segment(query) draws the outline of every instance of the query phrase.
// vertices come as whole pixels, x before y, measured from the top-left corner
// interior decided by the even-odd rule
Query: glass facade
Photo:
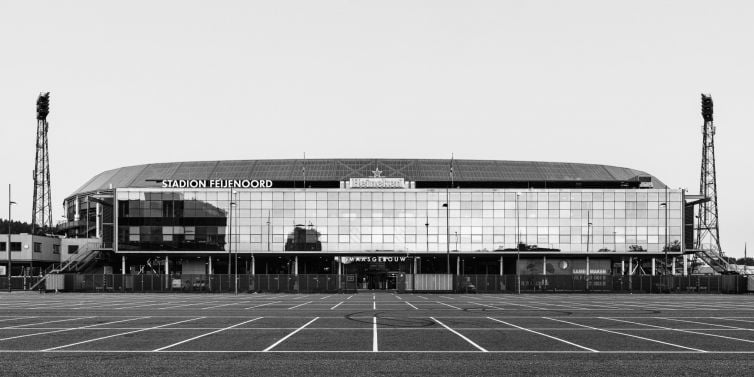
[[[647,189],[450,189],[259,189],[236,189],[235,195],[226,189],[116,189],[118,251],[227,251],[231,239],[234,251],[251,252],[314,251],[352,253],[368,252],[445,253],[446,247],[463,252],[505,250],[557,251],[573,253],[662,251],[666,244],[673,252],[681,249],[683,199],[681,190]]]

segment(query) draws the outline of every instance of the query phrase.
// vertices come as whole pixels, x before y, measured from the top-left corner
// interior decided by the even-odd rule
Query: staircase
[[[43,271],[43,278],[29,288],[29,290],[33,290],[40,286],[51,274],[59,274],[69,272],[79,272],[83,271],[94,263],[99,260],[104,250],[110,250],[102,244],[97,242],[98,243],[87,243],[80,246],[76,255],[59,264],[53,264]]]
[[[687,253],[691,253],[700,259],[709,266],[717,273],[722,274],[737,274],[736,270],[729,264],[725,258],[716,251],[712,250],[700,249],[694,249],[692,250],[687,250]]]

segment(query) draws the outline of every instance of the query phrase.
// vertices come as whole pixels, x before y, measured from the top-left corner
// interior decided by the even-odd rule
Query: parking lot
[[[736,374],[740,367],[750,366],[754,348],[754,295],[491,295],[397,294],[381,292],[373,293],[318,295],[272,294],[213,295],[195,294],[3,294],[0,303],[0,353],[11,368],[22,372],[31,360],[43,360],[55,366],[62,360],[82,360],[81,367],[103,358],[122,369],[147,364],[159,368],[192,364],[198,360],[235,360],[230,364],[269,368],[279,363],[317,368],[322,360],[328,361],[336,374],[353,371],[355,360],[373,365],[369,373],[421,371],[428,367],[440,374],[473,371],[477,374],[490,374],[503,365],[533,368],[526,360],[547,360],[540,372],[570,366],[577,373],[598,365],[614,365],[618,371],[666,366],[682,375],[687,371],[726,372]],[[584,363],[568,364],[575,359]]]

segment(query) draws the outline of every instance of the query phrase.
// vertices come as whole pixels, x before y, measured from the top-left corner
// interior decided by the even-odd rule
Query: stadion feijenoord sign
[[[161,180],[162,188],[271,188],[273,184],[272,180],[267,180],[263,179],[257,180],[256,179],[252,180],[247,179],[237,180],[220,179],[210,180],[205,180],[190,179],[186,180]]]

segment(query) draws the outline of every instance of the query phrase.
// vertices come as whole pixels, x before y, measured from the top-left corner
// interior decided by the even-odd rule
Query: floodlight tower
[[[37,100],[37,124],[36,147],[34,178],[34,190],[32,224],[33,230],[37,227],[52,227],[52,212],[50,182],[49,155],[48,148],[48,123],[46,118],[49,113],[49,92],[45,92],[40,94]]]
[[[698,207],[698,222],[696,242],[696,249],[700,250],[704,249],[719,253],[723,256],[719,238],[718,207],[718,202],[716,176],[714,138],[716,130],[713,124],[713,103],[711,95],[701,94],[702,106],[702,114],[704,121],[702,130],[703,136],[703,142],[700,183],[700,194],[711,200],[701,203]]]

